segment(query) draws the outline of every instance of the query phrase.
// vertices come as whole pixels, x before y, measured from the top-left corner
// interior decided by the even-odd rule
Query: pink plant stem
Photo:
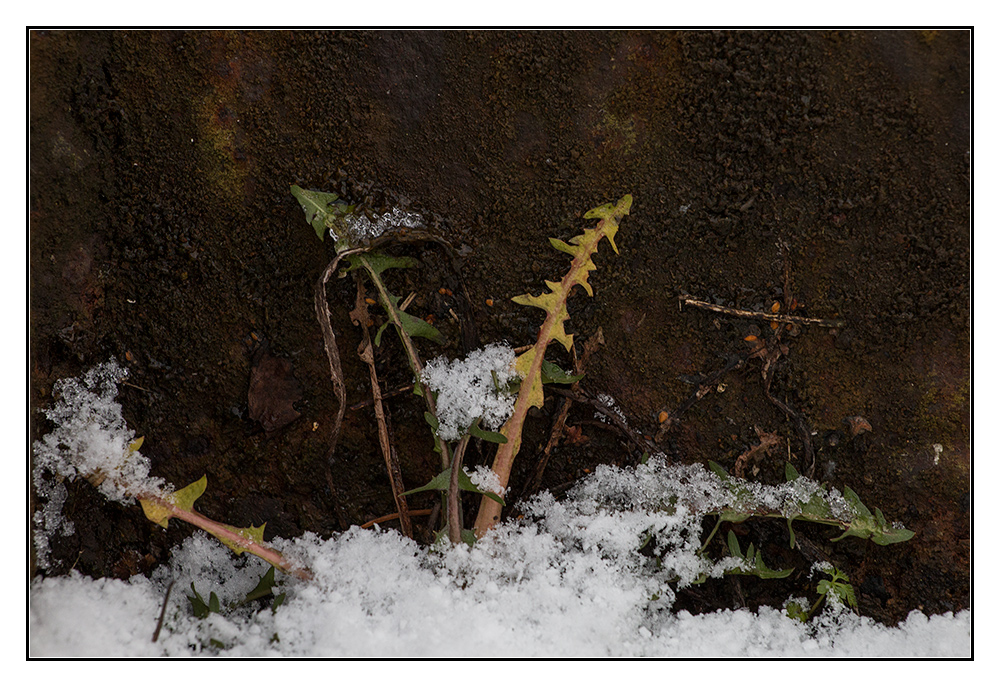
[[[307,569],[295,567],[280,553],[270,548],[256,542],[230,529],[223,524],[210,519],[196,512],[182,509],[162,497],[151,495],[139,496],[143,500],[154,502],[159,506],[167,509],[172,517],[176,517],[189,523],[215,536],[224,542],[228,541],[270,563],[277,568],[304,580],[313,580],[313,574]]]

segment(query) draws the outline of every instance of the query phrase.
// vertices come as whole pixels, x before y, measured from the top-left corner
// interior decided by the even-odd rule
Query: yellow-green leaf
[[[544,396],[542,380],[540,375],[531,376],[530,372],[536,356],[536,349],[532,348],[519,355],[515,362],[515,371],[523,380],[531,385],[528,391],[528,397],[529,407],[533,406],[541,408],[544,402]],[[523,386],[520,393],[525,393]]]
[[[194,502],[203,494],[207,486],[207,476],[203,475],[201,479],[165,497],[165,500],[180,510],[192,511]],[[149,520],[166,528],[172,513],[170,509],[152,500],[140,499],[144,513]]]
[[[144,436],[140,436],[130,443],[128,447],[128,451],[130,454],[135,452],[139,450],[142,445],[144,440]]]
[[[255,543],[263,545],[263,535],[266,522],[258,527],[251,527],[238,529],[228,525],[222,525],[226,529],[238,535]],[[237,554],[245,553],[249,550],[239,545],[238,540],[229,538],[216,534],[215,536],[223,543]]]

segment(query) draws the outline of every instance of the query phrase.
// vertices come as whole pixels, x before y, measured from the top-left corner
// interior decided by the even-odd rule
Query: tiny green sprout
[[[857,611],[858,607],[854,589],[850,583],[847,575],[832,565],[822,572],[831,576],[831,580],[821,580],[817,586],[817,591],[821,596],[821,600],[825,598],[832,602],[845,604]],[[818,601],[813,610],[818,606]]]
[[[854,589],[850,583],[847,575],[833,565],[821,569],[823,573],[830,576],[829,580],[821,580],[817,585],[816,591],[820,596],[808,611],[796,600],[789,601],[785,607],[786,614],[791,618],[805,622],[814,614],[825,600],[833,604],[848,606],[858,613],[858,606]]]
[[[752,543],[748,548],[745,557],[742,552],[737,537],[731,529],[728,535],[728,545],[731,556],[742,561],[738,567],[725,570],[727,574],[750,575],[763,579],[774,579],[788,577],[793,570],[792,568],[779,570],[770,569],[763,561],[761,553]]]
[[[220,602],[215,592],[211,592],[209,600],[207,603],[197,590],[192,581],[191,588],[194,596],[187,597],[191,603],[193,615],[199,619],[206,619],[210,613],[220,613]]]

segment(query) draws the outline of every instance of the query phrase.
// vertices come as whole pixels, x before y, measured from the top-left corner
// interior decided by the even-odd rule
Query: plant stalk
[[[303,580],[310,580],[314,578],[310,570],[294,566],[279,552],[250,539],[229,528],[221,523],[210,519],[192,510],[183,510],[161,496],[150,494],[143,494],[136,497],[151,502],[169,511],[170,517],[176,517],[189,523],[211,534],[224,542],[229,541],[275,566],[280,569]]]

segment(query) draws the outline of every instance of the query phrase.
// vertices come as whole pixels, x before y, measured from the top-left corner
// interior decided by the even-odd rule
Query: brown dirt
[[[798,315],[846,320],[842,329],[807,328],[782,334],[789,352],[778,361],[770,391],[801,415],[814,433],[818,477],[855,488],[865,502],[917,531],[909,543],[882,548],[853,539],[828,545],[829,532],[802,528],[858,585],[862,612],[889,623],[917,607],[934,614],[970,605],[970,34],[943,32],[471,32],[290,33],[286,32],[34,32],[30,34],[30,388],[33,439],[48,430],[39,409],[51,403],[52,383],[115,356],[132,370],[119,398],[158,474],[181,486],[207,473],[210,487],[198,505],[209,516],[242,526],[267,521],[267,537],[332,532],[395,511],[370,409],[348,411],[334,469],[334,493],[325,486],[323,459],[334,402],[310,293],[333,248],[318,242],[287,186],[336,191],[374,208],[409,203],[464,254],[463,271],[481,341],[531,342],[538,316],[508,300],[564,272],[565,256],[548,248],[547,236],[568,237],[583,226],[582,212],[630,192],[636,200],[618,239],[621,256],[602,250],[592,281],[596,297],[571,300],[572,330],[586,337],[602,326],[607,344],[589,364],[586,391],[613,395],[636,429],[655,437],[660,409],[675,409],[694,389],[690,379],[713,372],[766,326],[677,305],[680,293],[754,311],[796,299]],[[718,461],[729,468],[765,432],[779,432],[786,448],[761,461],[759,479],[778,480],[787,457],[803,470],[803,444],[794,423],[765,397],[759,358],[732,372],[658,438],[677,461]],[[191,531],[183,524],[163,532],[135,509],[108,504],[86,483],[74,483],[65,510],[77,534],[53,541],[58,575],[72,566],[93,576],[146,573]],[[413,312],[443,321],[451,345],[423,352],[461,354],[457,328],[448,324],[458,282],[438,250],[410,248],[425,268],[395,277],[396,293],[416,291]],[[552,454],[543,486],[560,490],[600,462],[634,462],[621,437],[583,423],[589,442]],[[389,404],[408,487],[429,479],[437,465],[417,402],[404,393]],[[250,418],[247,399],[254,356],[265,340],[289,390],[279,405],[288,424],[268,432]],[[707,585],[685,602],[693,609],[780,602],[791,592],[810,596],[804,573],[781,583]],[[367,373],[353,353],[360,337],[347,318],[354,289],[347,279],[329,288],[352,404],[366,399]],[[514,475],[514,492],[523,489],[551,424],[552,402],[531,424]],[[789,556],[783,528],[757,524],[748,530],[777,567]],[[408,381],[398,343],[388,338],[377,359],[389,390]],[[874,430],[848,441],[844,417],[865,417]],[[576,410],[569,422],[585,423],[593,414]]]

